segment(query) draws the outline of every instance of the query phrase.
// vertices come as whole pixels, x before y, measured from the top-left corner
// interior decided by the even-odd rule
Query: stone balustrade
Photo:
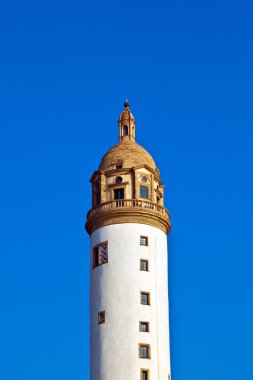
[[[98,214],[101,213],[115,209],[125,209],[125,210],[129,209],[133,209],[149,211],[160,214],[162,216],[169,219],[169,214],[168,210],[161,206],[155,203],[151,202],[147,200],[131,199],[124,199],[120,200],[115,200],[107,202],[105,202],[90,210],[87,215],[87,219],[89,219]]]

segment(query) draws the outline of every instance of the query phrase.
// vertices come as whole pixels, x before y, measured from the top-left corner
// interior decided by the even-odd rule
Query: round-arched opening
[[[128,134],[128,127],[126,124],[123,128],[123,136],[127,136]]]

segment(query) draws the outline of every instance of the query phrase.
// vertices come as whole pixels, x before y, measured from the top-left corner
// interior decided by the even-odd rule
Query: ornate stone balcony
[[[86,229],[90,235],[95,230],[104,226],[112,224],[125,223],[138,223],[151,225],[161,229],[167,234],[169,233],[171,227],[171,223],[169,219],[170,216],[168,210],[161,206],[148,200],[130,199],[125,199],[121,200],[115,200],[102,203],[89,211],[87,215]]]

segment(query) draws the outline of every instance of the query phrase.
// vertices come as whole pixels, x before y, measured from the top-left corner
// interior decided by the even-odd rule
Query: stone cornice
[[[158,169],[154,169],[149,166],[145,164],[144,165],[140,165],[129,168],[126,168],[124,167],[120,169],[113,169],[106,171],[96,170],[91,177],[90,180],[91,183],[96,179],[97,175],[105,174],[108,177],[112,176],[118,173],[128,173],[133,172],[139,169],[147,169],[149,172],[154,174],[154,178],[157,180],[161,187],[164,187],[160,178],[159,177],[159,171]]]

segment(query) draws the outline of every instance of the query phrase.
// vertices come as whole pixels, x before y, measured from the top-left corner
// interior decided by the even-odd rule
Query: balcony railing
[[[119,208],[127,210],[128,209],[149,210],[152,212],[154,212],[164,216],[164,217],[168,219],[169,218],[169,214],[168,210],[161,206],[155,203],[146,200],[130,199],[125,199],[123,200],[115,200],[103,203],[90,210],[87,215],[87,219],[88,219],[100,213],[101,213],[105,212],[109,210],[115,209],[115,211]]]

